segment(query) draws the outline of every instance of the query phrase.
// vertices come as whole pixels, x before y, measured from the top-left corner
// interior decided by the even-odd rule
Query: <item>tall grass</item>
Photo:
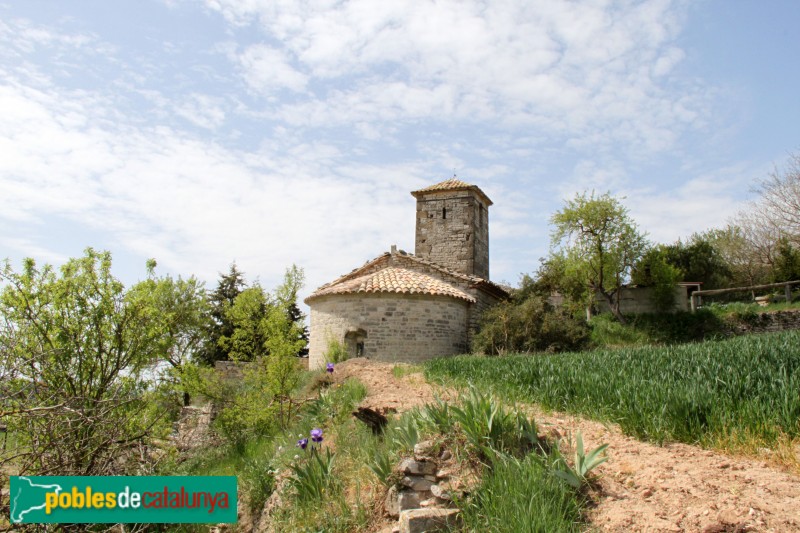
[[[491,470],[487,470],[472,497],[462,503],[462,516],[466,531],[489,531],[497,533],[527,533],[576,532],[581,530],[581,503],[569,486],[552,475],[552,469],[548,464],[548,457],[532,453],[519,460],[507,455],[496,462]]]
[[[426,377],[431,378],[448,378],[464,384],[471,382],[483,387],[489,387],[515,399],[536,402],[549,409],[569,411],[619,423],[624,431],[639,438],[659,442],[671,440],[712,445],[733,439],[754,440],[770,445],[786,437],[797,438],[800,434],[800,331],[732,338],[728,340],[660,347],[643,347],[554,355],[516,356],[489,358],[466,356],[436,359],[426,364]]]

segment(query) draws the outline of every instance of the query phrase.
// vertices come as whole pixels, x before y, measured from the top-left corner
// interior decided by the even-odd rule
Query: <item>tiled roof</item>
[[[459,180],[454,177],[449,179],[413,192],[413,193],[435,191],[443,190],[464,189],[475,187],[474,185],[466,183],[466,182]]]
[[[448,296],[465,300],[471,303],[477,302],[474,298],[459,288],[427,274],[405,268],[393,266],[388,267],[359,276],[347,279],[347,276],[319,288],[306,299],[307,301],[317,297],[334,294],[371,293],[393,293],[420,294]]]
[[[474,302],[473,298],[458,286],[462,283],[501,298],[508,298],[508,290],[488,280],[449,269],[429,260],[401,251],[393,253],[387,252],[344,275],[320,287],[305,299],[306,303],[319,296],[334,294],[343,294],[363,292],[399,292],[427,294],[448,295]],[[442,273],[441,278],[417,270],[426,268]],[[396,273],[384,275],[382,273],[390,270],[400,272],[399,283]],[[449,278],[453,283],[447,283]]]
[[[427,187],[411,192],[412,196],[417,197],[421,194],[426,193],[435,192],[450,191],[469,190],[477,192],[483,199],[487,205],[492,205],[492,201],[488,197],[480,188],[475,185],[467,183],[458,179],[454,175],[454,177]]]

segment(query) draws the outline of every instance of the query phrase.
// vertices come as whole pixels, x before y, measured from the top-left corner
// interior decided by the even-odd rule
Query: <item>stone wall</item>
[[[240,361],[215,361],[215,369],[222,378],[228,380],[241,380],[244,376],[244,369],[251,363]]]
[[[348,333],[356,333],[363,344],[363,356],[384,361],[419,362],[439,356],[465,353],[468,349],[467,330],[469,303],[463,300],[441,296],[383,293],[331,295],[315,299],[311,307],[311,340],[309,348],[309,365],[311,369],[321,368],[325,363],[324,357],[329,338],[344,342]]]
[[[417,201],[415,255],[434,262],[447,268],[463,273],[489,279],[489,251],[488,206],[475,194],[468,191],[433,191],[420,196]]]
[[[800,329],[800,311],[796,310],[788,310],[784,311],[778,311],[759,313],[753,315],[733,317],[729,318],[728,322],[734,334],[740,335],[741,334],[774,332]]]
[[[621,290],[620,297],[620,312],[627,314],[655,313],[659,311],[652,301],[653,287],[626,287]],[[687,288],[685,287],[676,285],[674,289],[674,311],[689,311],[690,309]],[[596,306],[600,312],[609,312],[610,308],[605,298],[598,295],[595,300]]]
[[[499,302],[499,299],[483,291],[476,288],[469,288],[468,293],[476,299],[476,303],[474,305],[470,306],[468,320],[468,342],[471,343],[473,333],[479,329],[479,323],[482,315],[485,311]]]

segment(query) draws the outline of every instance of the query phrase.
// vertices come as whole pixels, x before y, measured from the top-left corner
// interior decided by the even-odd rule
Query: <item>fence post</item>
[[[696,310],[696,306],[695,293],[692,293],[690,296],[690,303],[691,311],[693,314]]]
[[[785,291],[785,298],[787,303],[790,303],[792,300],[792,296],[791,285],[787,283],[784,287]]]

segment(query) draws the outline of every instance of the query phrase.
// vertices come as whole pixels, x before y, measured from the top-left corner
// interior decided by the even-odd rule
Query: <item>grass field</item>
[[[800,437],[800,331],[731,338],[726,340],[658,347],[641,347],[565,354],[494,357],[461,356],[433,360],[426,364],[425,371],[429,379],[443,379],[462,384],[472,383],[518,400],[534,402],[550,409],[570,412],[619,423],[623,431],[638,438],[657,442],[676,441],[720,447],[767,446]]]

